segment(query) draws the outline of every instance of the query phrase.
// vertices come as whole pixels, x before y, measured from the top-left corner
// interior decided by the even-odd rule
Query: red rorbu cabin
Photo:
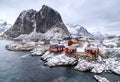
[[[57,52],[64,51],[65,46],[64,45],[52,44],[54,45],[50,45],[49,50],[52,51]]]
[[[85,48],[85,53],[90,54],[96,55],[99,54],[99,49],[97,48]]]
[[[77,49],[75,48],[77,47],[69,46],[65,48],[65,52],[68,53],[76,53]]]
[[[68,46],[71,46],[73,43],[73,41],[71,40],[68,41]]]

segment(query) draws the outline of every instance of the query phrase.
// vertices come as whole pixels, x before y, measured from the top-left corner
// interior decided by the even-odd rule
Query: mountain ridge
[[[70,33],[74,36],[83,36],[84,37],[85,36],[90,37],[94,37],[94,35],[87,31],[87,29],[80,25],[78,25],[66,24],[67,27]]]
[[[31,34],[29,33],[33,32],[34,28],[36,28],[36,31],[39,33],[45,33],[56,25],[59,24],[61,28],[61,26],[63,26],[63,30],[65,30],[65,31],[69,37],[70,35],[70,34],[63,22],[61,17],[59,13],[55,10],[52,8],[45,5],[43,5],[41,9],[39,10],[41,11],[32,10],[34,9],[29,10],[25,10],[22,12],[20,14],[16,20],[13,26],[11,27],[13,28],[11,28],[4,33],[6,35],[9,37],[15,38],[21,35],[22,34]]]

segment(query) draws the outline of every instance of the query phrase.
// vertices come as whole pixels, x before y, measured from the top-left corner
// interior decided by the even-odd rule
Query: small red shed
[[[65,52],[68,53],[76,53],[77,50],[76,47],[72,46],[69,46],[65,48]]]
[[[92,48],[88,47],[86,48],[85,49],[85,53],[90,54],[96,55],[99,54],[99,49],[97,48]]]

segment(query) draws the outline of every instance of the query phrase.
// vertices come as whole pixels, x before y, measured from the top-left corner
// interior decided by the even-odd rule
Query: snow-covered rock
[[[46,63],[45,64],[49,66],[55,66],[68,65],[73,65],[77,62],[75,58],[66,56],[65,53],[56,54],[52,53],[51,54],[48,50],[42,57],[45,61],[46,59]]]
[[[96,73],[102,73],[104,71],[105,65],[97,63],[98,64],[94,64],[93,69],[92,68],[91,72]]]
[[[78,62],[77,66],[74,67],[74,69],[81,71],[87,71],[92,69],[93,68],[93,64],[85,60],[81,59],[79,59]]]
[[[8,45],[6,45],[6,49],[9,50],[10,50],[17,51],[15,50],[20,51],[28,51],[34,49],[36,45],[35,46],[35,42],[29,42],[23,43],[19,42],[21,43],[12,43]]]
[[[91,72],[96,73],[102,73],[104,70],[104,66],[101,66],[101,64],[93,62],[88,62],[87,60],[79,59],[77,66],[74,67],[74,69],[81,71],[90,71],[91,69]]]
[[[46,51],[45,54],[44,54],[40,57],[44,60],[46,60],[54,56],[54,53],[52,53],[48,51]]]
[[[116,67],[111,69],[112,71],[113,72],[119,75],[120,75],[120,66]]]
[[[90,71],[94,73],[102,73],[104,71],[111,71],[115,73],[120,75],[120,61],[115,58],[107,58],[109,59],[104,59],[99,62],[88,62],[87,60],[79,59],[78,64],[73,68],[80,71]]]
[[[104,77],[98,76],[100,75],[95,75],[94,78],[100,82],[109,82],[109,80],[108,80]]]
[[[105,39],[103,42],[103,44],[107,46],[108,47],[112,48],[117,47],[117,41],[115,39],[109,40],[110,39]]]
[[[36,46],[31,52],[31,55],[34,56],[36,55],[39,56],[43,55],[47,50],[48,48],[44,45],[40,45]]]
[[[115,58],[109,58],[104,60],[105,64],[104,62],[105,66],[105,70],[108,71],[108,70],[120,75],[120,61],[119,61]]]

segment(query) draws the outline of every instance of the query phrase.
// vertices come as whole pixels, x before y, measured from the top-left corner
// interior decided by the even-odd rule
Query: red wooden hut
[[[76,47],[72,46],[69,46],[65,48],[65,52],[68,53],[76,53],[77,50]]]
[[[68,46],[71,46],[74,42],[71,40],[68,41]]]
[[[49,50],[52,51],[57,52],[64,51],[65,46],[64,45],[52,44],[54,45],[50,45]]]
[[[91,48],[87,47],[86,49],[85,47],[85,53],[90,54],[96,55],[99,54],[99,49],[97,48]]]

